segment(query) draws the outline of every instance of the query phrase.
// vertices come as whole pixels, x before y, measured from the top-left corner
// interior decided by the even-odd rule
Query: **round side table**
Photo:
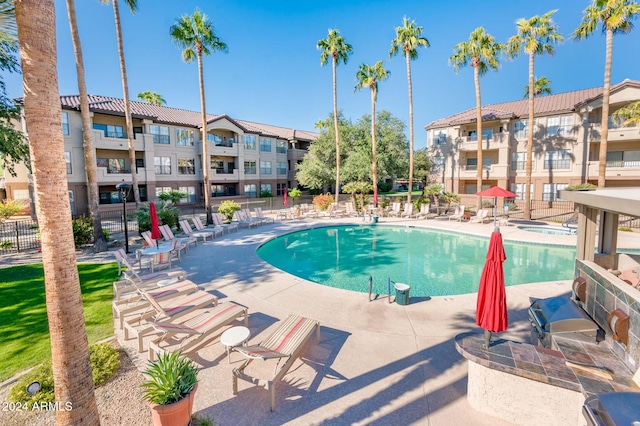
[[[228,356],[228,363],[230,363],[230,348],[241,345],[247,342],[250,336],[250,331],[247,327],[241,326],[235,326],[230,328],[223,332],[220,338],[221,344],[226,347],[226,351]]]

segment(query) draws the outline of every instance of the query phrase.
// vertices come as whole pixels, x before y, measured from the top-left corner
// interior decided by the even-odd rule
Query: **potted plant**
[[[471,216],[471,209],[469,207],[465,207],[464,210],[464,219],[466,220],[470,220]]]
[[[191,418],[194,396],[197,389],[197,377],[198,369],[194,361],[182,356],[179,351],[170,353],[161,353],[156,361],[150,361],[144,373],[148,379],[142,385],[144,399],[149,402],[154,425],[166,425],[185,426],[189,424]]]

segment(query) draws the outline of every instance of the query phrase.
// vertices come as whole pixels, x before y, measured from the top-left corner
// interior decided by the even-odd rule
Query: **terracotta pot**
[[[151,413],[153,422],[154,425],[163,426],[188,426],[190,422],[192,412],[193,402],[198,385],[196,384],[192,391],[183,399],[171,404],[166,405],[154,404],[150,404]]]

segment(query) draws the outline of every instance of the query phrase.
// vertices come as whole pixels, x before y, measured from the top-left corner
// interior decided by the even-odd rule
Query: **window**
[[[283,140],[276,140],[276,153],[285,153],[286,155],[287,149],[287,141]]]
[[[93,129],[103,131],[105,137],[118,138],[126,138],[123,127],[122,126],[93,123]]]
[[[261,184],[261,194],[265,192],[267,192],[271,194],[273,194],[272,191],[272,185],[270,184]]]
[[[434,157],[432,161],[432,166],[433,172],[441,172],[445,171],[445,165],[446,165],[445,161],[445,157],[440,156],[438,157]]]
[[[29,190],[25,189],[26,190],[19,190],[17,189],[13,191],[13,199],[16,200],[21,200],[27,202],[30,200],[29,195]]]
[[[136,172],[137,172],[139,168],[143,168],[145,167],[144,163],[144,159],[136,159],[136,164],[135,162],[136,168]]]
[[[493,136],[493,129],[484,129],[482,130],[483,140],[486,141],[490,140]],[[469,132],[469,140],[472,141],[477,141],[477,132],[476,130],[472,130],[470,131]]]
[[[442,129],[440,130],[432,130],[432,140],[434,145],[440,145],[446,143],[447,137],[447,131],[446,129]]]
[[[71,157],[71,153],[69,152],[65,152],[66,172],[68,174],[72,174],[72,168]]]
[[[477,170],[477,158],[473,157],[469,158],[467,158],[467,161],[465,170]],[[491,168],[491,158],[489,157],[483,157],[483,170],[490,170]]]
[[[211,159],[210,164],[210,168],[215,170],[217,174],[223,174],[224,172],[224,164],[223,160],[219,160]]]
[[[263,152],[271,152],[271,139],[269,138],[260,138],[260,151]]]
[[[178,158],[178,174],[187,175],[195,175],[195,160],[192,158]]]
[[[263,174],[270,175],[272,172],[271,162],[265,161],[261,161],[260,164],[260,173]]]
[[[256,150],[256,137],[253,135],[244,135],[244,149],[247,150]]]
[[[223,196],[227,195],[225,193],[225,189],[224,185],[211,185],[211,196],[216,197]]]
[[[280,175],[286,175],[287,173],[287,163],[285,162],[277,162],[277,174]]]
[[[169,187],[156,187],[156,198],[159,198],[160,195],[164,193],[167,193],[173,190],[173,188]]]
[[[247,174],[255,174],[257,173],[256,168],[256,161],[245,161],[244,164],[244,173]]]
[[[194,131],[189,129],[182,129],[178,128],[176,131],[176,145],[181,146],[194,146]]]
[[[117,174],[130,173],[130,171],[125,169],[125,160],[122,158],[109,158],[108,160],[107,173],[110,174]]]
[[[519,120],[521,121],[516,121],[514,124],[514,137],[517,139],[524,139],[528,137],[528,120]]]
[[[513,152],[512,155],[511,170],[525,170],[526,164],[526,152]]]
[[[256,185],[254,184],[247,184],[245,185],[244,186],[244,190],[245,196],[249,197],[250,198],[257,198]]]
[[[62,129],[63,135],[69,135],[69,128],[68,113],[66,112],[62,112]]]
[[[549,117],[547,120],[547,127],[546,132],[547,136],[568,136],[572,135],[573,131],[573,115],[568,115],[564,116]]]
[[[287,184],[285,183],[277,183],[276,186],[277,190],[276,191],[276,196],[282,196],[287,189]]]
[[[564,189],[569,185],[566,183],[547,183],[543,185],[543,201],[550,201],[561,200],[559,197],[559,191]]]
[[[191,186],[187,186],[189,187],[179,187],[179,191],[187,193],[187,197],[180,200],[180,203],[195,203],[196,201],[196,196],[195,187]]]
[[[521,200],[525,199],[525,190],[526,188],[525,183],[512,183],[511,186],[511,192],[513,192],[517,194],[516,199]],[[534,190],[534,186],[532,183],[530,186],[530,190],[531,198],[533,198]]]
[[[154,157],[154,161],[155,171],[156,174],[164,175],[168,175],[171,174],[171,164],[170,157]]]
[[[165,126],[151,125],[149,126],[150,132],[153,136],[153,144],[170,144],[169,131],[169,127]]]
[[[607,167],[640,167],[640,151],[636,150],[634,151],[607,151],[606,162]]]
[[[545,154],[544,169],[569,169],[571,164],[570,151],[566,150],[559,150],[555,151],[546,151]]]

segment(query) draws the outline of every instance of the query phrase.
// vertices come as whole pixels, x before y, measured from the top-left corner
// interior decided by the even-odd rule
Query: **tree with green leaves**
[[[375,65],[361,64],[356,75],[356,79],[357,83],[354,90],[358,91],[364,88],[369,88],[371,96],[371,121],[372,161],[371,165],[372,179],[372,183],[374,194],[374,203],[377,208],[378,196],[378,182],[377,167],[376,134],[375,111],[378,89],[378,83],[389,78],[390,72],[384,68],[383,61],[378,61]]]
[[[534,80],[534,92],[533,90],[534,97],[538,97],[544,94],[551,94],[552,90],[550,84],[552,82],[545,77],[543,76]],[[529,99],[529,84],[524,86],[524,92],[523,99]]]
[[[140,208],[140,198],[139,187],[136,170],[136,160],[134,138],[128,87],[128,83],[124,52],[122,32],[119,8],[119,0],[100,0],[103,4],[107,4],[111,1],[113,8],[119,59],[123,92],[123,98],[127,131],[129,158],[131,166],[132,192],[133,191],[136,208]],[[135,14],[138,4],[138,0],[125,0],[132,14]]]
[[[422,37],[423,27],[415,25],[415,21],[411,21],[406,17],[404,17],[402,26],[396,27],[396,38],[391,42],[390,57],[394,57],[401,49],[405,56],[407,71],[409,108],[409,130],[410,134],[409,143],[409,178],[410,186],[407,197],[407,202],[411,203],[412,191],[412,186],[414,174],[414,140],[413,117],[412,87],[411,66],[411,60],[417,59],[418,55],[417,49],[422,46],[429,47],[429,41],[424,37]]]
[[[525,187],[525,200],[523,213],[526,220],[531,220],[531,189],[533,154],[534,116],[534,105],[535,85],[534,62],[535,56],[546,54],[553,55],[555,51],[555,45],[563,40],[563,36],[558,31],[558,27],[551,17],[557,10],[552,10],[540,16],[536,15],[528,19],[522,18],[516,21],[517,33],[507,41],[507,53],[511,58],[515,58],[522,52],[528,55],[529,63],[528,69],[529,85],[528,114],[528,133],[525,172],[526,176]]]
[[[211,194],[209,180],[209,174],[210,164],[208,152],[207,129],[203,65],[203,54],[207,56],[217,51],[228,52],[228,47],[216,34],[212,20],[205,14],[196,9],[193,15],[184,15],[177,19],[176,23],[170,28],[170,34],[173,41],[182,51],[182,58],[185,63],[190,63],[197,58],[201,107],[202,125],[202,140],[203,182],[205,206],[208,225],[213,223],[210,199]]]
[[[573,33],[573,39],[578,40],[587,38],[593,34],[597,27],[601,26],[603,32],[606,36],[606,45],[604,79],[602,106],[601,131],[599,158],[598,187],[603,189],[606,185],[606,162],[608,139],[608,128],[612,58],[613,36],[619,34],[628,34],[633,28],[632,20],[636,18],[640,12],[640,4],[633,0],[593,0],[591,4],[584,10],[582,20]]]
[[[474,76],[476,103],[476,117],[477,127],[476,131],[478,144],[477,151],[477,190],[481,192],[483,177],[482,126],[482,116],[480,82],[480,77],[487,73],[490,69],[497,71],[500,65],[499,58],[505,47],[502,43],[496,42],[493,36],[486,33],[484,27],[479,27],[470,33],[469,40],[458,43],[454,48],[454,53],[449,59],[449,64],[453,66],[456,73],[463,67],[470,63],[474,72]],[[478,197],[477,204],[479,210],[481,207],[481,197]]]
[[[87,193],[89,213],[92,219],[94,252],[105,252],[108,248],[99,212],[99,189],[98,185],[96,151],[93,141],[92,122],[88,98],[82,49],[75,9],[75,4],[74,0],[66,0],[67,12],[75,58],[78,87],[79,91],[80,109],[83,133],[83,145],[85,162],[85,166],[87,177]]]
[[[440,216],[440,201],[439,197],[444,193],[444,189],[443,185],[439,184],[432,184],[424,188],[423,193],[426,197],[433,198],[434,203],[436,207],[436,214]]]
[[[340,163],[341,159],[340,148],[340,137],[338,120],[337,97],[337,82],[336,71],[337,65],[341,62],[346,65],[348,61],[348,57],[352,52],[352,46],[346,42],[345,38],[340,35],[338,30],[334,29],[329,29],[327,38],[317,41],[317,47],[321,52],[320,61],[322,66],[327,64],[331,57],[333,81],[333,115],[335,135],[335,150],[336,154],[335,159],[336,163],[335,176],[335,200],[336,206],[339,201],[340,183]]]
[[[162,95],[156,92],[144,91],[137,94],[138,99],[144,102],[158,106],[166,105],[166,102]]]
[[[640,126],[640,101],[636,101],[621,108],[614,112],[612,116],[616,122],[622,123],[622,126]]]
[[[425,195],[425,189],[427,186],[429,179],[432,174],[433,166],[430,156],[428,154],[427,148],[423,148],[423,149],[416,151],[414,159],[415,169],[415,173],[416,177],[420,180],[423,185],[422,196],[423,198]]]

